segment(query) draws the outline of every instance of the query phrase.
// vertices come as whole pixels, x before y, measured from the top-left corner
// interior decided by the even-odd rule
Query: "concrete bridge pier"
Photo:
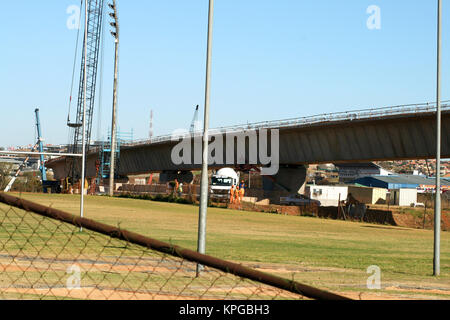
[[[281,164],[277,175],[271,176],[263,176],[263,187],[265,192],[280,191],[286,191],[293,194],[298,193],[303,193],[306,179],[307,168],[303,165],[287,165],[281,166]]]

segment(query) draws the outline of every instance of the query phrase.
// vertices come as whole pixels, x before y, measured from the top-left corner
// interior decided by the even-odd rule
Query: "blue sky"
[[[436,1],[422,0],[408,1],[366,0],[215,0],[215,13],[211,105],[211,127],[252,122],[290,118],[324,113],[429,101],[435,100],[436,68]],[[204,105],[206,41],[208,0],[118,0],[121,29],[119,111],[119,124],[121,131],[133,130],[136,138],[148,138],[150,109],[154,110],[154,134],[165,134],[181,128],[189,128],[195,105]],[[69,5],[79,5],[80,0],[2,1],[0,36],[2,40],[0,89],[2,122],[0,128],[0,145],[4,147],[34,143],[34,108],[40,106],[43,134],[48,144],[68,143],[67,113],[77,31],[66,28]],[[107,34],[105,49],[101,125],[104,136],[111,122],[113,59],[113,38]],[[449,46],[450,16],[444,1],[443,48],[443,99],[449,98]],[[371,4],[381,8],[381,30],[369,30],[365,24],[369,16],[366,11]],[[97,138],[98,104],[94,121],[93,136]],[[79,69],[77,65],[75,91],[78,87]]]

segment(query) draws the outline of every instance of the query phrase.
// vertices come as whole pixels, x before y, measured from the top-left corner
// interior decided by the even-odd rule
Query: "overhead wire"
[[[76,67],[78,58],[79,41],[80,35],[81,23],[83,15],[81,13],[83,9],[84,0],[80,0],[80,11],[77,29],[77,34],[75,50],[72,76],[69,103],[67,120],[67,124],[70,128],[70,122],[72,99],[73,101],[73,93],[75,78]],[[68,134],[68,144],[69,146],[72,142],[74,137],[74,131],[73,129],[69,129]]]
[[[81,26],[81,17],[82,17],[81,13],[83,6],[84,1],[82,0],[81,0],[80,7],[80,12],[78,24],[77,33],[77,37],[75,51],[73,66],[70,95],[69,102],[68,120],[67,121],[68,125],[70,122],[70,117],[72,100],[73,94],[74,82],[75,78],[76,66],[78,54],[79,39]]]

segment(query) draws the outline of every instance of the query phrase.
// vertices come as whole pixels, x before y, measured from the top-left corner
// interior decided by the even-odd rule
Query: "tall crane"
[[[195,110],[193,120],[192,120],[190,128],[190,132],[193,133],[199,129],[199,105],[197,105]]]
[[[44,155],[42,153],[44,152],[43,147],[43,140],[42,136],[40,120],[39,113],[39,108],[36,108],[35,111],[36,123],[36,127],[38,138],[38,139],[37,143],[40,154],[40,166],[39,168],[41,172],[41,175],[43,183],[47,180]]]
[[[97,78],[102,26],[103,22],[103,18],[104,0],[85,0],[85,5],[88,5],[87,28],[86,32],[87,36],[83,42],[83,50],[79,85],[77,107],[77,113],[75,122],[71,122],[69,113],[68,125],[71,131],[71,135],[73,138],[73,144],[71,145],[70,152],[76,154],[80,154],[82,149],[82,143],[83,131],[82,127],[83,119],[83,114],[85,78],[86,78],[86,134],[86,152],[88,152],[91,141],[91,137],[94,109]],[[68,159],[68,171],[73,183],[79,180],[81,176],[81,166],[78,160],[72,159]]]

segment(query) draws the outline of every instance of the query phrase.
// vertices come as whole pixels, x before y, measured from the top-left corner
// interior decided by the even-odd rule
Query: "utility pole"
[[[436,168],[435,209],[434,234],[434,255],[433,272],[434,276],[440,276],[440,249],[441,215],[441,192],[440,194],[441,186],[441,172],[440,168],[441,162],[441,30],[442,20],[441,22],[442,15],[441,11],[442,7],[442,1],[438,0],[438,18],[437,35],[438,35],[437,42],[437,100],[436,104],[437,108],[437,143],[436,164]]]
[[[214,0],[209,0],[208,28],[207,51],[206,74],[205,97],[204,125],[203,138],[202,168],[201,185],[201,192],[199,214],[198,246],[198,252],[204,254],[206,251],[206,222],[207,218],[208,196],[209,183],[208,170],[209,136],[209,121],[210,99],[210,87],[211,69],[212,51],[213,29]],[[203,266],[198,264],[197,267],[197,275],[198,277],[203,269]]]
[[[110,168],[109,191],[109,195],[112,196],[114,195],[114,186],[115,170],[116,136],[116,121],[117,99],[118,79],[119,45],[119,21],[117,13],[116,0],[113,0],[113,4],[108,4],[113,11],[110,15],[114,21],[109,24],[116,30],[110,32],[115,39],[115,64],[114,73],[113,106],[112,115],[111,138],[111,145]]]

